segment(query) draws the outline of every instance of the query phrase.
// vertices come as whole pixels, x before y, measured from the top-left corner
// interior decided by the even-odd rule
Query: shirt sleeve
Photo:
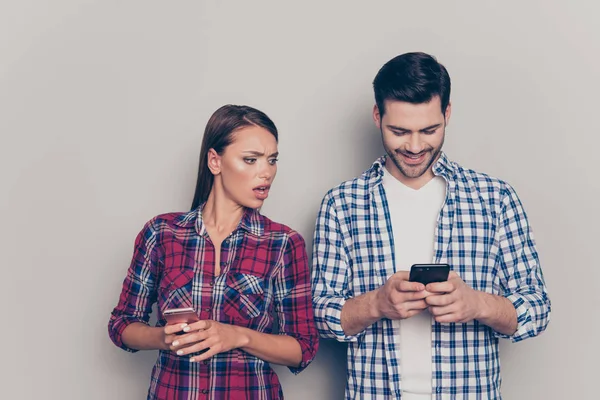
[[[122,286],[119,302],[112,312],[108,326],[109,336],[115,345],[129,352],[136,352],[137,350],[127,347],[122,340],[122,334],[126,327],[135,322],[140,322],[148,325],[152,306],[156,300],[156,289],[155,291],[157,258],[156,251],[156,234],[150,220],[136,237],[133,257]]]
[[[288,367],[292,373],[297,374],[306,368],[313,360],[319,347],[319,339],[315,324],[311,297],[310,276],[304,239],[298,232],[292,232],[289,237],[284,254],[283,265],[275,279],[275,307],[278,318],[279,333],[287,335],[296,339],[301,347],[302,355],[302,360],[299,367]]]
[[[513,335],[506,335],[496,332],[496,336],[516,342],[536,336],[545,330],[549,322],[551,309],[551,304],[546,288],[532,231],[522,205],[513,188],[508,185],[508,193],[503,199],[501,216],[499,224],[497,245],[499,249],[497,262],[499,285],[502,295],[511,301],[517,313],[518,328]]]
[[[313,269],[312,274],[313,304],[315,312],[315,322],[321,337],[328,339],[334,339],[341,342],[356,342],[360,336],[364,335],[364,331],[352,336],[346,335],[341,325],[341,319],[342,309],[345,303],[351,296],[348,286],[348,274],[350,270],[346,248],[343,241],[340,223],[334,205],[333,199],[328,193],[323,200],[317,217],[313,247]]]

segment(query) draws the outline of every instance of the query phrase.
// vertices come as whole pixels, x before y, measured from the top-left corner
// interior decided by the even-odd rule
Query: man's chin
[[[415,179],[420,177],[424,175],[426,171],[426,169],[424,169],[419,171],[401,170],[401,171],[407,178],[411,179]]]
[[[428,168],[429,162],[429,158],[417,165],[410,165],[400,161],[400,172],[408,178],[418,178],[425,174]]]

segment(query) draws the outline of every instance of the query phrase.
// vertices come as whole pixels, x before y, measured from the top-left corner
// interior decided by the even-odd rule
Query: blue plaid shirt
[[[500,338],[507,338],[515,342],[538,335],[545,329],[549,321],[550,305],[531,229],[521,203],[512,187],[500,180],[466,169],[450,161],[443,152],[433,167],[434,174],[443,177],[447,182],[446,199],[438,217],[434,246],[434,262],[449,264],[469,286],[477,290],[506,297],[512,302],[517,312],[518,328],[512,336],[504,335],[477,321],[466,323],[438,323],[432,320],[432,399],[501,399],[500,389],[501,383],[498,342]],[[389,319],[380,320],[354,336],[345,335],[341,325],[341,311],[347,299],[375,290],[397,271],[390,215],[382,180],[385,157],[381,157],[358,178],[345,182],[329,191],[324,197],[317,219],[313,251],[313,292],[316,323],[322,337],[348,342],[346,399],[381,399],[400,398],[402,386],[400,366],[401,354],[394,336],[400,334]]]

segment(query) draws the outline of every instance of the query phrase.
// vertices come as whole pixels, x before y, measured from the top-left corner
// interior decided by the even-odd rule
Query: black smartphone
[[[449,274],[450,270],[450,266],[447,264],[413,264],[411,268],[409,276],[409,281],[418,282],[422,283],[426,285],[430,283],[447,281]]]

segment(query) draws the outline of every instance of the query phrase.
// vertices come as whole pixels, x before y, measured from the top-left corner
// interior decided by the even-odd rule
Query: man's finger
[[[423,300],[418,300],[414,301],[408,301],[404,303],[404,305],[405,309],[410,310],[423,310],[427,308],[427,303]]]
[[[452,303],[452,298],[447,295],[443,295],[436,294],[429,296],[425,299],[426,303],[430,306],[446,306]]]
[[[390,278],[390,279],[401,280],[407,281],[409,278],[409,272],[407,271],[401,271],[394,273]]]
[[[454,291],[455,287],[453,283],[448,281],[444,281],[446,282],[438,282],[430,283],[426,286],[426,290],[429,292],[434,293],[449,293]]]
[[[427,290],[423,290],[421,291],[416,291],[406,292],[404,293],[404,297],[407,301],[411,301],[422,300],[433,294],[426,291]]]
[[[419,313],[423,312],[423,309],[415,309],[407,311],[405,319],[407,319],[419,314]]]
[[[434,320],[437,322],[442,323],[453,323],[462,322],[458,315],[458,314],[453,313],[450,313],[441,315],[437,316],[434,316]]]
[[[451,314],[454,312],[454,308],[450,305],[448,306],[430,306],[429,309],[430,313],[435,317]]]
[[[405,280],[399,280],[396,284],[396,289],[400,291],[407,292],[419,292],[425,290],[425,286],[421,283],[417,282],[412,282]]]

